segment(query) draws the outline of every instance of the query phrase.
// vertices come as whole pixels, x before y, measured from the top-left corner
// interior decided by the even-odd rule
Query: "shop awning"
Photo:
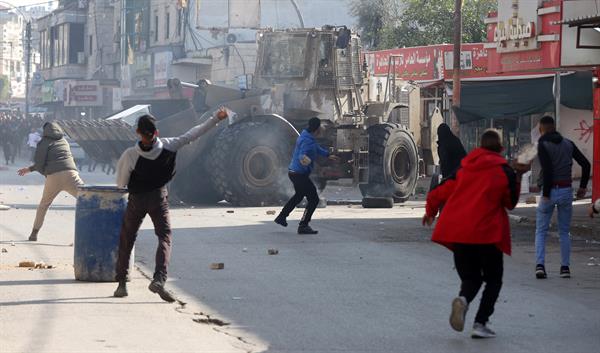
[[[553,77],[545,78],[497,81],[469,82],[463,82],[461,89],[461,107],[455,110],[460,123],[467,123],[479,120],[492,118],[517,117],[546,112],[554,111]],[[569,108],[591,110],[592,106],[592,95],[591,72],[579,72],[561,77],[561,103]],[[451,83],[446,84],[451,88]]]

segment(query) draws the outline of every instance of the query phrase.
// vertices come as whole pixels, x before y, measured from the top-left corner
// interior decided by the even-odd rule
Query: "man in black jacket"
[[[573,142],[563,137],[556,130],[554,119],[549,116],[545,116],[540,120],[539,127],[541,136],[538,142],[538,156],[542,170],[538,184],[543,190],[541,199],[537,207],[535,244],[536,252],[536,278],[542,279],[547,277],[545,266],[545,243],[551,218],[555,207],[557,208],[557,214],[560,243],[561,258],[560,277],[565,278],[570,278],[570,226],[572,215],[573,192],[572,187],[572,169],[573,159],[582,167],[582,174],[579,189],[576,196],[581,199],[585,196],[591,168],[590,163]]]
[[[158,294],[164,300],[168,302],[175,302],[174,296],[164,288],[167,277],[167,271],[171,250],[171,231],[166,184],[171,180],[175,173],[175,164],[177,151],[184,146],[194,141],[217,125],[219,121],[227,118],[227,111],[223,108],[205,122],[196,126],[181,136],[172,138],[159,138],[154,118],[148,115],[139,118],[136,131],[140,138],[138,144],[124,151],[117,165],[117,186],[128,189],[129,193],[128,203],[120,233],[120,240],[116,270],[116,279],[119,283],[118,287],[114,293],[114,297],[124,297],[128,295],[126,284],[131,253],[140,227],[147,213],[151,218],[159,241],[156,253],[156,260],[154,276],[153,280],[149,286],[150,291]]]

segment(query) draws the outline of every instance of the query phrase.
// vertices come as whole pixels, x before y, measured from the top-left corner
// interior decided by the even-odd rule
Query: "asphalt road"
[[[169,284],[180,297],[203,302],[208,314],[229,324],[220,328],[243,338],[244,332],[250,332],[268,345],[270,352],[600,352],[600,266],[588,266],[591,257],[600,258],[599,248],[584,241],[575,241],[572,267],[573,279],[558,278],[559,259],[556,242],[551,242],[548,258],[549,279],[542,281],[533,278],[533,246],[529,229],[515,230],[514,256],[505,258],[504,286],[491,324],[498,334],[497,338],[484,341],[472,340],[467,333],[452,332],[448,324],[450,301],[457,293],[459,284],[449,251],[428,241],[431,231],[421,227],[419,217],[423,211],[416,203],[388,210],[365,210],[357,206],[332,206],[317,211],[314,227],[321,231],[316,236],[301,236],[294,233],[295,220],[285,229],[271,223],[266,211],[273,208],[243,208],[177,209],[172,212],[174,241]],[[136,250],[137,259],[148,274],[152,273],[156,240],[151,229],[141,231]],[[225,262],[225,270],[210,270],[212,262]],[[279,255],[267,255],[268,248],[279,249]],[[470,329],[476,308],[467,317]],[[299,219],[302,211],[296,211],[292,218]]]
[[[178,334],[172,329],[164,339],[182,343],[201,324],[190,320],[197,317],[216,319],[208,327],[236,338],[256,352],[559,352],[600,353],[600,263],[600,247],[597,242],[575,241],[573,245],[572,279],[558,279],[559,257],[556,239],[550,240],[547,263],[549,278],[543,281],[533,279],[533,236],[531,227],[514,228],[513,257],[505,257],[504,285],[491,322],[499,337],[488,340],[472,340],[466,332],[456,333],[448,325],[450,302],[457,293],[459,284],[449,251],[429,241],[431,229],[421,227],[422,200],[391,209],[366,210],[356,206],[332,206],[317,210],[313,226],[321,231],[317,236],[299,236],[293,231],[303,210],[293,212],[288,229],[275,225],[267,211],[277,208],[230,208],[225,205],[208,208],[172,208],[174,244],[168,284],[180,299],[189,303],[187,309],[174,308],[189,324]],[[25,218],[17,220],[22,237],[26,237],[43,179],[37,175],[19,179],[11,173],[3,173],[2,193],[8,194]],[[43,237],[52,244],[52,233],[62,229],[72,230],[74,201],[62,194],[50,212]],[[156,241],[150,220],[146,218],[136,244],[136,262],[146,276],[153,274]],[[127,303],[147,302],[145,284],[133,285]],[[83,177],[89,183],[110,183],[113,177],[84,173]],[[224,262],[225,270],[210,270],[212,262]],[[112,293],[113,285],[102,286],[101,296]],[[343,198],[354,199],[342,190],[332,189]],[[468,329],[472,322],[476,307],[467,315]],[[279,255],[267,255],[269,248],[279,249]],[[168,315],[158,325],[170,327]],[[135,281],[145,281],[144,277],[136,276]]]

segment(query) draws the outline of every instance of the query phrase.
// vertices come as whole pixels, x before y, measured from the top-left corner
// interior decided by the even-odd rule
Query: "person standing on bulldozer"
[[[315,139],[322,133],[320,118],[314,117],[309,120],[307,128],[298,137],[289,167],[289,177],[295,189],[295,193],[276,218],[274,222],[284,227],[288,227],[287,218],[296,206],[306,197],[308,202],[303,216],[298,227],[298,234],[316,234],[319,233],[308,225],[319,202],[317,190],[310,177],[314,164],[315,159],[319,156],[327,157],[331,160],[338,160],[337,156],[331,155],[329,151],[318,144]]]
[[[117,164],[117,187],[127,188],[129,193],[128,203],[120,232],[120,239],[116,269],[116,279],[119,283],[114,295],[116,297],[126,297],[128,293],[126,284],[131,253],[140,227],[147,213],[151,217],[159,242],[156,253],[155,273],[149,288],[153,293],[157,293],[162,299],[168,302],[175,302],[174,296],[164,288],[167,278],[167,271],[171,250],[171,231],[166,184],[171,180],[175,173],[175,164],[177,151],[184,146],[189,144],[216,126],[218,122],[227,118],[228,114],[225,108],[221,108],[216,114],[203,123],[194,127],[181,136],[172,138],[158,138],[159,132],[155,124],[155,119],[149,115],[144,115],[138,119],[136,131],[141,140],[123,153]]]

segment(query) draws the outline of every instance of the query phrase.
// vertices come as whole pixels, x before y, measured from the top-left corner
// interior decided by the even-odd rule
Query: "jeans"
[[[298,226],[307,226],[311,220],[313,214],[319,202],[318,194],[315,186],[311,180],[308,174],[299,174],[290,172],[289,177],[293,184],[296,193],[293,196],[284,207],[280,214],[280,217],[287,218],[296,206],[306,197],[308,202],[303,216]]]
[[[158,238],[158,246],[156,251],[154,279],[165,282],[167,277],[167,270],[170,259],[172,235],[166,189],[162,188],[147,192],[136,194],[130,194],[121,229],[116,272],[116,281],[124,281],[128,276],[129,264],[130,257],[140,227],[147,213],[153,222],[155,233]]]
[[[535,237],[536,259],[536,264],[545,265],[545,245],[549,227],[555,206],[557,209],[558,227],[560,240],[561,266],[569,266],[570,262],[570,252],[571,248],[570,229],[572,214],[573,189],[569,187],[563,188],[554,187],[551,191],[550,200],[541,199],[538,205],[536,215],[536,233]]]
[[[485,325],[494,311],[494,307],[500,292],[502,286],[503,268],[503,254],[494,244],[454,244],[454,258],[455,266],[461,280],[461,287],[459,295],[465,297],[468,303],[471,303],[476,296],[482,285],[485,281],[485,286],[477,313],[474,321]]]

